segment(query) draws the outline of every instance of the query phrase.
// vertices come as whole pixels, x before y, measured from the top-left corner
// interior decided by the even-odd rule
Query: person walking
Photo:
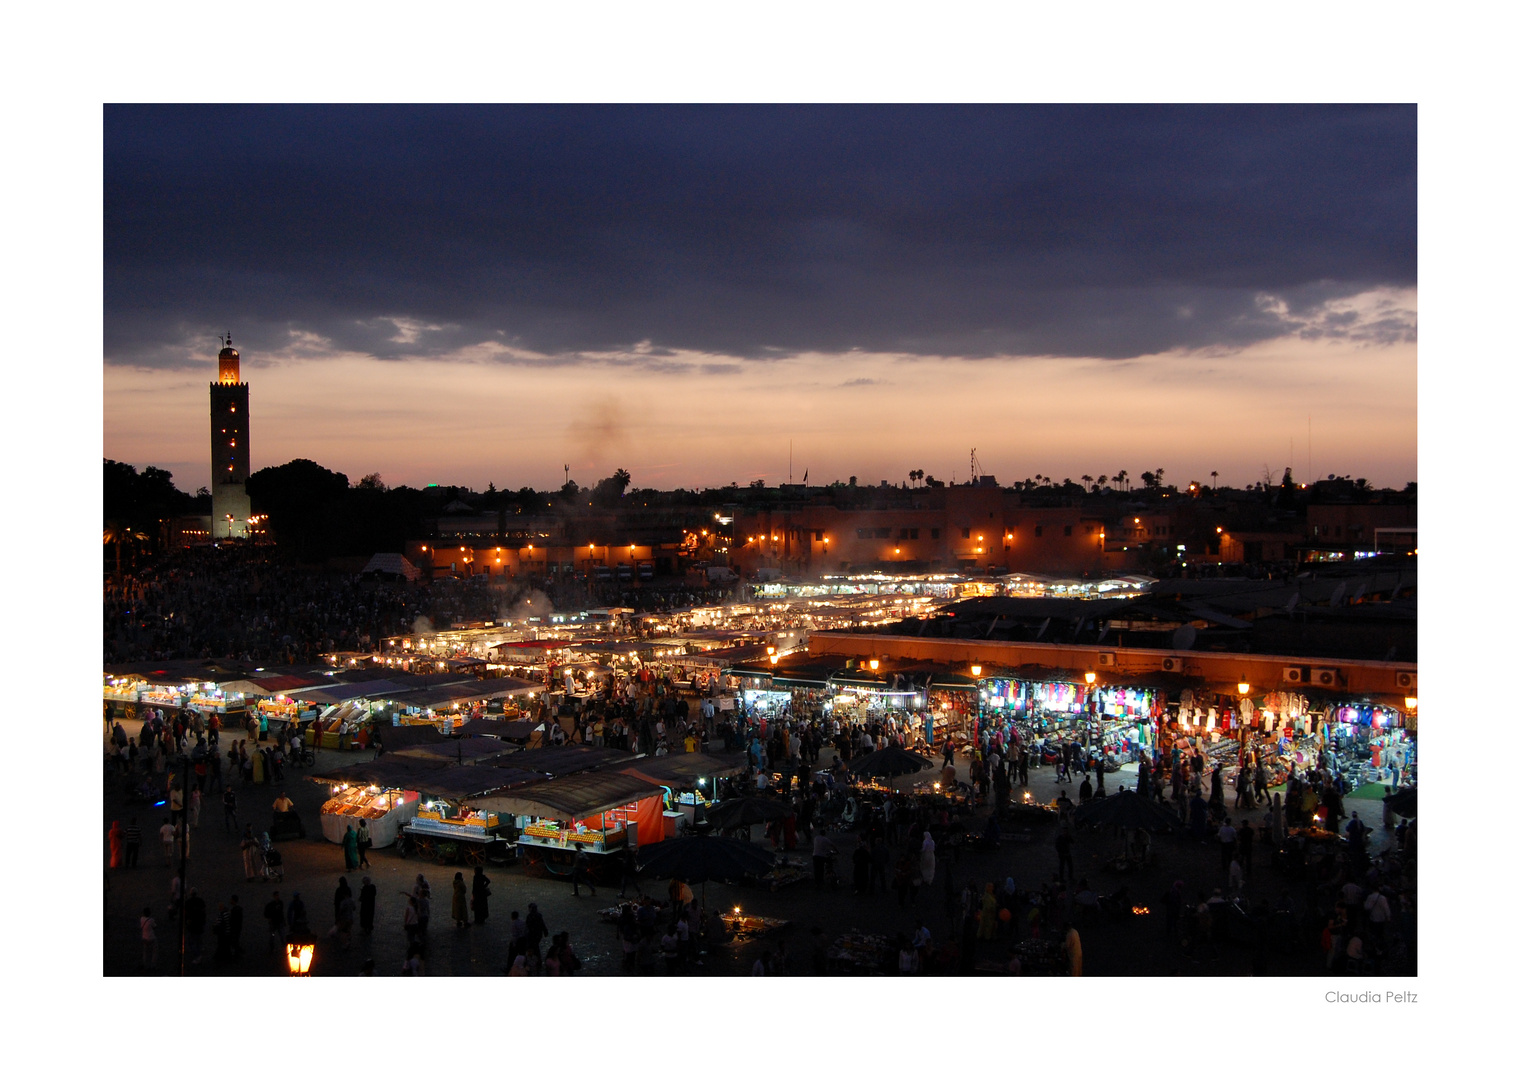
[[[573,888],[573,895],[580,896],[579,889],[582,884],[586,885],[591,895],[595,896],[596,892],[588,877],[589,859],[583,849],[578,849],[574,857],[571,881]]]
[[[189,804],[189,819],[191,828],[198,828],[200,815],[202,807],[202,796],[200,788],[196,787],[191,789]]]
[[[244,833],[240,843],[245,881],[255,881],[259,875],[256,863],[259,856],[260,846],[252,831],[252,824],[244,826]]]
[[[358,902],[360,931],[365,934],[371,934],[374,928],[377,888],[366,875],[362,880]]]
[[[157,923],[152,914],[151,907],[145,906],[139,920],[139,932],[142,949],[140,970],[156,971],[158,966],[157,941]]]
[[[371,867],[368,858],[368,852],[373,845],[371,836],[367,821],[361,820],[357,829],[356,836],[358,849],[359,869],[367,869]]]
[[[175,829],[169,818],[165,818],[159,830],[160,839],[164,855],[164,863],[166,867],[172,865],[174,852]]]
[[[631,849],[624,848],[618,859],[620,871],[620,887],[619,898],[625,898],[627,888],[631,885],[636,889],[636,897],[640,889],[636,855]]]
[[[481,925],[486,922],[489,914],[490,879],[486,877],[482,867],[477,866],[474,870],[471,886],[471,905],[474,925]]]
[[[352,890],[344,876],[340,876],[335,891],[333,900],[335,921],[336,921],[338,912],[344,901],[352,897]]]
[[[143,836],[134,815],[132,816],[124,832],[124,867],[129,868],[135,868],[138,864],[139,853]]]
[[[351,943],[351,935],[356,909],[356,904],[351,894],[345,893],[342,899],[336,906],[335,912],[334,925],[328,936],[336,938],[342,949],[347,950]]]
[[[357,870],[359,862],[358,849],[358,837],[351,823],[346,828],[341,842],[346,870],[351,872]]]
[[[919,883],[928,886],[933,883],[936,870],[936,844],[930,832],[926,829],[923,833],[923,839],[920,847],[919,862]]]
[[[403,893],[406,903],[403,914],[403,928],[409,947],[417,944],[419,933],[419,917],[418,896],[408,893]]]
[[[271,899],[265,906],[263,912],[269,930],[268,945],[268,955],[274,955],[277,948],[284,948],[286,937],[286,909],[279,892],[275,890]]]
[[[549,934],[547,925],[535,902],[530,902],[527,915],[524,921],[523,950],[531,956],[535,966],[539,960],[539,943]]]
[[[1065,831],[1060,831],[1055,838],[1055,844],[1058,856],[1058,875],[1060,880],[1065,881],[1070,877],[1075,877],[1075,871],[1071,852],[1072,846],[1072,837]]]
[[[1227,816],[1216,834],[1220,847],[1221,866],[1222,872],[1228,874],[1231,862],[1235,854],[1237,833],[1230,820]]]
[[[430,885],[423,876],[419,873],[417,889],[418,923],[418,932],[420,936],[426,936],[431,919],[431,889]]]
[[[456,928],[466,928],[469,916],[468,905],[468,888],[461,872],[455,872],[452,884],[451,915],[456,924]]]
[[[109,868],[114,869],[121,869],[126,861],[124,851],[126,834],[119,821],[114,819],[108,832],[109,853]]]
[[[299,892],[293,892],[292,897],[288,906],[286,918],[288,930],[291,934],[311,934],[306,907]]]
[[[237,808],[237,800],[235,792],[230,786],[224,790],[222,802],[224,813],[224,832],[236,833],[238,827]]]

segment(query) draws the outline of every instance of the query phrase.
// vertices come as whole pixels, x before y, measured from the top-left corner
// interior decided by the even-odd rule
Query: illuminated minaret
[[[212,538],[247,537],[251,506],[245,487],[249,471],[249,438],[248,385],[240,380],[240,357],[227,334],[218,358],[218,380],[210,385],[212,525]]]

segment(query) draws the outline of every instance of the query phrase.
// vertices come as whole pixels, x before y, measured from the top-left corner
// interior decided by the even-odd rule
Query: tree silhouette
[[[1088,475],[1084,475],[1080,477],[1085,486],[1091,487],[1093,481],[1093,477]]]
[[[1210,474],[1212,479],[1212,489],[1217,486],[1218,476],[1218,472],[1212,470]]]
[[[1114,479],[1117,484],[1122,486],[1124,490],[1129,490],[1127,479],[1128,477],[1128,472],[1122,469],[1114,475]]]

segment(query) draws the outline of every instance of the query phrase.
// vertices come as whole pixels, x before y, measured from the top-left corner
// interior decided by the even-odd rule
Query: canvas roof
[[[473,807],[500,813],[551,818],[564,821],[578,820],[661,793],[661,788],[639,778],[614,772],[595,772],[540,781],[510,789],[506,792],[472,800]]]

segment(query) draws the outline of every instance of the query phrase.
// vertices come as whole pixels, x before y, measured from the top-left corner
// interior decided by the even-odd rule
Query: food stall
[[[360,820],[367,822],[373,847],[386,847],[393,843],[404,823],[418,813],[419,793],[414,790],[387,788],[372,785],[333,785],[333,796],[321,807],[321,827],[324,838],[335,843],[341,843],[348,826],[353,825],[357,829]]]
[[[440,767],[436,763],[408,762],[387,757],[326,770],[310,779],[330,787],[329,797],[321,809],[321,829],[325,839],[340,844],[349,825],[357,826],[361,820],[368,822],[372,843],[376,848],[389,846],[396,841],[402,828],[420,809],[419,777]]]
[[[477,796],[500,792],[545,779],[543,774],[514,768],[483,765],[454,765],[420,774],[417,782],[423,793],[422,807],[403,829],[410,853],[442,863],[460,862],[471,866],[490,861],[503,862],[513,858],[516,829],[512,818],[473,805]]]
[[[700,814],[714,799],[718,780],[723,777],[737,775],[745,770],[745,757],[741,754],[718,755],[693,753],[639,758],[618,768],[620,772],[660,786],[665,792],[666,804],[665,817],[680,819],[684,816],[688,823],[695,825]]]
[[[568,876],[572,871],[576,856],[582,852],[593,857],[593,874],[605,856],[665,839],[667,826],[663,808],[664,792],[659,786],[623,773],[590,772],[533,782],[504,792],[471,800],[475,808],[514,818],[519,854],[532,875]]]

